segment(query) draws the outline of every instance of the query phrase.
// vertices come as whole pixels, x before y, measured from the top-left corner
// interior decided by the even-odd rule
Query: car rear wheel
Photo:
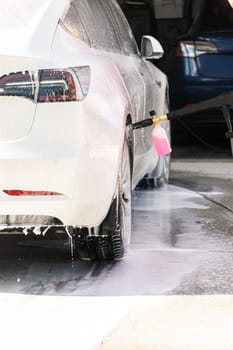
[[[102,225],[100,233],[101,235],[97,243],[97,257],[102,260],[109,259],[119,259],[124,256],[131,239],[131,219],[132,215],[131,210],[131,171],[129,149],[127,142],[125,140],[123,148],[121,163],[118,179],[118,183],[117,194],[112,203],[109,212]],[[105,236],[108,239],[104,239]]]

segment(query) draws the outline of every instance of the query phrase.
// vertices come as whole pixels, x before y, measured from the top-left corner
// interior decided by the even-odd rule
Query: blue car
[[[173,68],[169,74],[170,86],[170,95],[172,108],[178,108],[196,103],[216,96],[224,92],[233,90],[233,29],[229,30],[213,31],[187,37],[179,42],[174,55]]]
[[[196,7],[193,13],[193,20],[188,31],[178,38],[178,44],[175,50],[171,50],[172,64],[167,66],[170,83],[171,101],[172,108],[178,108],[208,99],[233,89],[233,71],[232,67],[233,59],[233,4],[231,0],[200,0],[192,2]]]

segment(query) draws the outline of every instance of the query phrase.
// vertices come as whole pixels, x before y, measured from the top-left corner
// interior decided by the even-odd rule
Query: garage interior
[[[158,38],[164,46],[171,45],[173,41],[196,32],[206,30],[219,30],[228,28],[232,28],[233,20],[233,14],[229,11],[231,0],[212,0],[211,2],[207,0],[143,0],[145,1],[137,0],[118,0],[133,30],[136,40],[140,46],[141,35],[152,35]]]
[[[233,28],[233,12],[229,11],[231,0],[214,0],[210,1],[206,0],[135,0],[118,0],[130,24],[139,47],[142,35],[151,35],[157,38],[162,45],[165,51],[164,59],[160,62],[160,66],[166,71],[171,68],[168,62],[168,57],[178,40],[183,39],[188,36],[199,32],[213,30],[229,29]]]
[[[232,0],[171,0],[118,0],[130,24],[139,48],[142,35],[151,35],[158,39],[164,50],[164,56],[161,60],[154,62],[163,71],[169,76],[174,68],[173,63],[178,42],[192,35],[206,31],[230,29],[233,28],[233,11],[229,11],[232,7]],[[226,126],[220,111],[215,111],[210,114],[197,115],[196,118],[190,117],[184,118],[180,120],[172,122],[172,136],[173,144],[178,145],[185,145],[190,143],[209,148],[219,147],[224,151],[229,148],[229,140],[225,139]],[[212,117],[214,122],[209,122]]]

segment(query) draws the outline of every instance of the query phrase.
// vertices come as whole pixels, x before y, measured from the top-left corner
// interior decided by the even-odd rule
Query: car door
[[[145,62],[139,54],[137,46],[128,24],[120,8],[114,0],[76,0],[75,5],[75,15],[77,18],[79,32],[83,33],[82,38],[85,41],[94,49],[101,50],[101,55],[105,55],[117,65],[128,91],[132,104],[132,118],[133,122],[141,120],[149,116],[146,112],[150,109],[146,104],[148,88],[145,77],[149,79],[149,75]],[[147,171],[144,167],[149,165],[145,160],[145,154],[147,150],[145,140],[145,129],[134,130],[134,172],[137,176],[133,184],[136,185],[137,180],[144,176]],[[82,18],[78,15],[82,12]],[[83,30],[79,29],[83,26]]]
[[[139,53],[136,42],[129,26],[118,4],[113,0],[99,0],[104,2],[105,8],[107,10],[107,14],[111,22],[118,39],[119,44],[121,49],[118,55],[116,52],[112,57],[117,64],[121,73],[128,90],[131,100],[133,104],[132,106],[134,111],[134,122],[141,120],[145,114],[145,85],[143,77],[139,70],[137,66],[137,62],[139,58]]]
[[[109,0],[109,4],[111,11],[113,25],[115,26],[122,50],[124,54],[124,59],[115,55],[114,59],[117,61],[123,76],[131,98],[137,121],[145,119],[149,117],[149,112],[154,109],[157,95],[157,89],[155,75],[152,64],[143,59],[139,52],[131,30],[126,19],[118,5],[114,0]],[[151,128],[145,128],[134,131],[135,149],[135,155],[134,172],[138,179],[144,176],[147,172],[151,171],[151,164],[150,153],[152,147],[151,136]],[[153,159],[154,163],[157,160]]]

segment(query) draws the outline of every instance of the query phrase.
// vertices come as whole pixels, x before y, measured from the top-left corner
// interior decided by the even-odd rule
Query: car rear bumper
[[[4,217],[19,218],[27,217],[31,218],[46,217],[57,218],[60,224],[67,226],[76,226],[95,227],[99,226],[107,214],[111,203],[116,191],[122,147],[125,134],[126,117],[128,113],[128,97],[125,92],[125,88],[119,78],[118,70],[111,64],[106,65],[92,69],[91,81],[88,94],[83,101],[67,102],[37,103],[30,116],[30,120],[26,121],[28,110],[24,109],[25,99],[12,96],[8,99],[0,97],[0,107],[5,126],[1,125],[5,131],[0,138],[0,216],[4,221]],[[12,190],[38,192],[54,192],[59,194],[53,195],[31,195],[13,196],[5,192]],[[9,136],[9,125],[11,130],[21,130],[14,137]],[[20,129],[22,120],[25,124],[24,132]],[[9,105],[11,109],[11,114],[7,113]],[[21,112],[17,109],[22,105]],[[9,225],[14,225],[13,219]],[[12,104],[15,100],[16,104]]]
[[[72,159],[54,160],[49,159],[39,160],[0,160],[1,173],[0,182],[0,216],[42,216],[56,217],[63,225],[93,226],[97,226],[106,214],[113,195],[116,178],[112,171],[106,171],[104,164],[110,160],[106,157],[95,166],[95,160],[91,160],[87,152],[82,151],[82,157]],[[5,190],[36,191],[55,192],[55,195],[31,195],[13,196],[3,192]],[[102,154],[107,153],[105,147]],[[112,155],[115,151],[113,146]]]
[[[0,217],[9,216],[15,217],[24,216],[30,217],[43,216],[56,217],[63,226],[79,226],[96,227],[102,222],[107,213],[116,190],[117,180],[124,130],[124,114],[119,115],[117,110],[113,104],[109,104],[109,110],[93,109],[93,104],[83,102],[81,103],[41,105],[37,107],[37,112],[33,126],[29,134],[22,139],[12,142],[0,142]],[[59,193],[56,195],[31,195],[13,196],[4,192],[10,190],[48,192]]]

